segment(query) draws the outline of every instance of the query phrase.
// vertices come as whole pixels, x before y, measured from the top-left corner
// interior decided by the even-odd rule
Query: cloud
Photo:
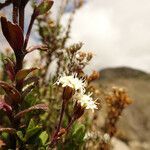
[[[83,49],[92,50],[94,54],[94,58],[93,61],[89,67],[89,69],[97,69],[106,67],[123,66],[129,66],[150,72],[150,41],[149,43],[150,38],[150,1],[148,0],[116,0],[112,1],[104,0],[89,0],[89,2],[76,13],[73,24],[72,29],[71,38],[72,36],[71,42],[83,41],[85,44]],[[67,14],[63,21],[65,23],[68,16]]]
[[[94,53],[94,59],[86,70],[96,69],[98,70],[105,67],[128,66],[136,68],[150,72],[150,41],[149,43],[150,37],[150,0],[116,0],[111,1],[107,0],[89,0],[82,8],[78,10],[74,18],[74,21],[72,27],[71,37],[70,43],[82,41],[84,45],[83,49],[91,51]],[[54,17],[56,16],[60,6],[60,1],[56,0],[52,9],[52,13]],[[5,39],[3,37],[0,30],[0,41],[1,45],[0,48],[2,49],[9,46]],[[28,6],[27,8],[26,27],[27,28],[32,13],[32,9]],[[37,42],[38,38],[38,34],[35,32],[31,32],[33,33],[32,38],[29,45],[33,45]],[[63,20],[63,24],[66,24],[66,21],[69,15],[67,13]],[[4,10],[11,16],[11,11]]]

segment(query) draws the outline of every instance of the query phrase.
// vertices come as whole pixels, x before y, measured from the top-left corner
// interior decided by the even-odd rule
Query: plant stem
[[[14,0],[13,5],[13,23],[17,23],[18,21],[17,22],[18,18],[18,5],[16,0]]]
[[[67,127],[66,128],[67,133],[71,127],[76,119],[72,118],[74,119],[69,120],[71,121],[69,122]]]
[[[66,105],[66,101],[64,99],[62,103],[62,108],[61,109],[59,122],[56,130],[51,142],[51,145],[54,145],[56,142],[58,137],[58,133],[59,133],[62,121],[65,110]]]
[[[25,7],[20,7],[19,10],[19,25],[22,29],[23,33],[24,31],[24,15]]]
[[[17,57],[16,56],[16,60],[15,73],[16,73],[20,70],[21,70],[23,66],[23,62],[24,56],[22,55]],[[22,90],[22,83],[16,83],[16,88],[20,93]]]
[[[34,11],[31,17],[30,23],[28,28],[25,40],[24,44],[24,48],[22,49],[26,50],[26,49],[29,39],[32,28],[36,17],[35,12],[36,11]]]
[[[20,70],[21,70],[23,66],[23,62],[24,56],[23,55],[15,54],[16,58],[15,73],[16,73]],[[15,135],[10,135],[11,146],[10,144],[11,148],[10,146],[11,149],[16,149],[16,147],[17,139]],[[17,130],[18,129],[20,120],[17,119],[17,121],[14,117],[12,118],[11,119],[12,128],[16,129]],[[20,93],[22,90],[22,84],[19,83],[19,85],[16,81],[16,88]],[[18,103],[15,103],[13,104],[14,108],[14,113],[17,113],[18,111]]]
[[[15,73],[16,73],[20,70],[21,70],[23,66],[23,62],[24,56],[23,54],[15,54],[16,58],[16,60]]]
[[[57,132],[59,132],[61,125],[64,113],[66,105],[66,102],[67,101],[63,100],[62,105],[62,109],[61,110],[59,124],[58,122]]]

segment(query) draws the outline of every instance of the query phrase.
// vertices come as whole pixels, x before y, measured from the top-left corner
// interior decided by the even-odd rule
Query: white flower
[[[87,95],[88,94],[76,93],[74,96],[74,100],[78,102],[78,104],[79,102],[81,106],[84,107],[86,108],[84,109],[91,109],[94,113],[94,109],[98,109],[97,105],[96,104],[96,103],[91,96],[91,94]]]
[[[107,133],[105,133],[103,137],[103,139],[105,143],[109,143],[110,139],[110,135]]]
[[[90,131],[92,132],[87,131],[85,134],[84,138],[85,140],[96,139],[99,137],[99,133],[98,132]]]
[[[64,87],[68,86],[72,88],[77,91],[78,90],[82,93],[86,92],[85,91],[85,88],[86,84],[84,80],[77,78],[76,75],[72,75],[68,76],[64,76],[60,77],[58,81],[55,83],[59,85],[59,84],[63,85],[61,86]]]

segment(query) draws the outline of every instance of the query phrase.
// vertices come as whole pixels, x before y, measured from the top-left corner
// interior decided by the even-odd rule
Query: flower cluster
[[[87,109],[91,109],[94,113],[94,109],[98,109],[97,105],[96,104],[96,103],[91,96],[93,94],[85,94],[86,91],[85,88],[87,84],[86,83],[83,79],[79,79],[76,75],[72,75],[68,76],[64,76],[60,77],[58,81],[57,80],[57,84],[61,84],[63,86],[61,87],[66,87],[68,86],[74,90],[75,90],[75,93],[73,97],[73,100],[81,105],[81,107]]]
[[[88,64],[91,59],[92,59],[93,55],[91,52],[85,53],[87,52],[79,51],[78,51],[75,56],[75,60],[78,65],[84,65]]]
[[[82,80],[83,79],[78,79],[76,75],[71,75],[69,76],[64,76],[60,77],[58,81],[56,82],[59,86],[59,84],[63,85],[61,86],[64,87],[68,86],[76,91],[81,91],[79,92],[84,93],[86,84],[87,83]]]
[[[81,106],[86,109],[91,109],[93,113],[94,111],[94,109],[98,109],[96,104],[92,97],[91,98],[91,94],[86,95],[88,94],[76,93],[74,96],[74,100],[80,103]]]
[[[106,101],[109,109],[108,110],[108,115],[106,119],[105,128],[106,126],[106,132],[109,133],[110,137],[114,136],[114,135],[117,131],[117,129],[116,124],[119,119],[120,115],[121,115],[123,110],[124,110],[124,108],[132,103],[132,99],[128,96],[126,91],[125,90],[121,88],[113,87],[112,92],[106,96]]]

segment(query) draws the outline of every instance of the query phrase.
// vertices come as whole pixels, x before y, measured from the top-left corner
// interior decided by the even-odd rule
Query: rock
[[[133,150],[150,150],[150,144],[149,144],[145,142],[142,143],[137,141],[133,141],[129,142],[130,149]]]
[[[129,146],[120,140],[116,138],[112,138],[111,142],[112,146],[112,150],[130,150]]]

